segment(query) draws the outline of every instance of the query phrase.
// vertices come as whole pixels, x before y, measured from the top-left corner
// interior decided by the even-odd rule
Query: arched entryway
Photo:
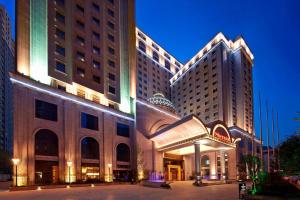
[[[99,144],[96,139],[95,139],[91,137],[86,137],[81,140],[81,165],[82,181],[85,182],[91,182],[98,181],[100,178],[100,174],[99,155]]]
[[[117,145],[116,150],[116,160],[117,165],[116,167],[117,169],[113,171],[115,179],[119,181],[130,181],[130,180],[132,176],[130,169],[130,158],[131,160],[130,152],[130,148],[127,144],[123,143],[121,143]]]
[[[209,179],[210,177],[210,163],[209,156],[207,155],[205,155],[201,157],[201,174],[204,179]]]
[[[57,135],[53,132],[47,129],[40,129],[35,135],[35,183],[38,184],[49,184],[58,183],[59,179],[59,168],[58,170],[59,163],[58,158],[59,154],[59,150],[58,149],[59,143]]]

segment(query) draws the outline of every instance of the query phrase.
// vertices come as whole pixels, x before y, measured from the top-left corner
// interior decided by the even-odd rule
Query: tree
[[[299,122],[300,122],[300,117],[295,118],[296,121]],[[300,128],[298,128],[296,134],[300,134]],[[300,113],[300,112],[298,113],[299,115]]]
[[[250,178],[252,182],[252,187],[251,192],[252,194],[256,194],[257,192],[257,187],[260,183],[259,180],[259,171],[261,163],[260,159],[257,156],[247,155],[243,157],[244,162],[246,166],[246,171],[248,168]]]
[[[293,135],[291,136],[280,145],[280,164],[281,168],[285,174],[291,175],[300,173],[300,135],[296,134],[298,135]]]

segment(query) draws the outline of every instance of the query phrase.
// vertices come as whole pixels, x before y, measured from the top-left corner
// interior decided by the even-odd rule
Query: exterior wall
[[[34,143],[35,133],[41,129],[48,129],[57,134],[59,141],[59,178],[60,182],[65,182],[67,177],[68,169],[66,163],[68,161],[72,161],[71,172],[71,181],[81,180],[81,140],[86,137],[91,137],[97,140],[99,144],[100,158],[99,156],[100,176],[101,180],[107,180],[108,172],[108,164],[111,163],[113,170],[123,170],[117,167],[116,154],[116,146],[120,143],[124,143],[131,147],[133,146],[134,130],[134,126],[133,122],[113,116],[109,114],[65,100],[51,96],[50,95],[26,88],[14,83],[14,108],[19,111],[15,113],[14,120],[14,154],[13,156],[20,159],[20,163],[18,166],[18,181],[20,185],[30,185],[34,184],[35,169],[34,165],[35,157],[34,149],[35,145]],[[54,122],[37,118],[35,116],[35,99],[41,100],[58,105],[58,121]],[[80,117],[81,112],[88,113],[98,117],[99,130],[97,131],[81,128]],[[130,138],[121,137],[116,135],[116,122],[121,122],[130,126]],[[130,169],[134,169],[134,152],[131,148],[131,158]]]
[[[11,24],[9,16],[4,7],[0,4],[0,150],[2,150],[11,153],[12,151],[12,120],[12,106],[11,102],[12,94],[12,89],[8,73],[14,71],[14,44],[12,40],[11,29]]]

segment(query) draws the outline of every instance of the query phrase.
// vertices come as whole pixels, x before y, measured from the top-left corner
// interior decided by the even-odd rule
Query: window
[[[166,59],[165,62],[165,67],[170,70],[170,64]]]
[[[57,105],[43,101],[39,100],[35,100],[35,117],[42,119],[53,121],[57,121]]]
[[[110,60],[108,60],[108,64],[109,66],[114,68],[115,66],[115,62],[114,62]]]
[[[129,137],[130,133],[129,125],[118,123],[117,124],[117,134],[118,136]]]
[[[93,53],[99,55],[100,53],[100,48],[99,47],[93,46]]]
[[[115,88],[111,86],[109,86],[109,93],[114,94],[115,94]]]
[[[115,81],[115,75],[110,73],[109,74],[109,79]]]
[[[65,39],[65,32],[64,32],[61,30],[57,28],[56,27],[56,32],[55,33],[56,37],[57,37],[63,40]]]
[[[81,127],[84,128],[92,130],[98,130],[98,117],[82,112],[81,115]]]
[[[99,145],[98,143],[94,138],[90,137],[85,137],[81,142],[81,157],[84,159],[90,159],[99,160]]]
[[[114,36],[110,34],[108,34],[108,39],[112,42],[116,41],[115,40]]]
[[[117,149],[117,161],[126,162],[130,162],[130,150],[129,146],[123,143],[119,143],[121,144],[118,144]]]
[[[66,91],[66,87],[61,85],[58,85],[57,87],[59,90]]]
[[[100,12],[100,8],[99,5],[94,2],[92,4],[93,8],[96,12]]]
[[[107,23],[108,27],[109,27],[114,30],[114,24],[112,22],[108,21]]]
[[[35,135],[35,155],[52,156],[58,156],[58,138],[56,134],[51,131],[47,129],[40,129]]]
[[[55,17],[56,21],[58,21],[63,24],[65,24],[65,16],[61,14],[58,12],[57,11]]]
[[[61,47],[60,45],[56,44],[56,53],[64,57],[65,55],[65,48]]]
[[[85,54],[81,52],[77,51],[77,59],[83,62],[85,61]]]
[[[99,83],[100,83],[100,77],[99,76],[95,76],[94,74],[93,78],[94,82]]]
[[[76,20],[76,26],[81,29],[84,29],[85,27],[84,23],[78,20]]]
[[[77,75],[81,76],[82,77],[86,76],[85,75],[85,70],[81,68],[77,68]]]
[[[81,6],[77,4],[76,5],[76,9],[82,16],[84,13],[84,8]]]
[[[61,72],[65,73],[65,64],[59,61],[56,61],[56,68],[55,69]]]
[[[108,8],[107,11],[108,15],[112,17],[114,17],[114,11]]]
[[[63,0],[55,0],[55,3],[61,6],[64,6],[65,5],[65,1]]]
[[[153,59],[158,62],[159,62],[159,56],[157,52],[153,51],[152,54]]]
[[[100,26],[100,20],[94,17],[92,17],[92,20],[93,24],[97,25],[95,26]]]
[[[114,0],[106,0],[112,4],[114,4]]]
[[[143,51],[144,52],[146,52],[146,48],[145,44],[141,41],[139,41],[139,49]]]
[[[114,55],[115,54],[115,50],[113,48],[109,47],[108,46],[108,50],[110,54]]]
[[[76,37],[76,41],[80,46],[84,46],[85,42],[85,39],[82,37],[77,35]]]
[[[93,67],[97,69],[100,69],[100,62],[93,60]]]
[[[93,30],[93,35],[92,35],[95,40],[100,40],[100,34],[94,31]]]

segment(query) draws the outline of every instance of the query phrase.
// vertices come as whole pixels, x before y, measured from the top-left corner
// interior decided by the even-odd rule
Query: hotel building
[[[186,180],[192,177],[203,177],[207,179],[235,179],[237,175],[237,143],[241,137],[250,141],[253,135],[252,79],[251,74],[253,56],[242,37],[233,42],[228,40],[220,33],[187,64],[182,64],[144,33],[135,27],[134,0],[73,1],[69,0],[18,0],[16,7],[16,24],[17,38],[16,43],[17,71],[10,74],[13,85],[14,123],[14,133],[13,156],[19,160],[18,167],[17,185],[49,184],[75,182],[127,180],[137,174],[140,179]],[[190,92],[194,99],[190,99]]]
[[[0,5],[0,151],[5,151],[11,153],[11,146],[12,140],[11,142],[12,130],[12,106],[11,102],[12,94],[12,88],[11,84],[9,80],[9,72],[14,71],[14,43],[12,39],[11,28],[11,22],[7,12],[4,6]]]

